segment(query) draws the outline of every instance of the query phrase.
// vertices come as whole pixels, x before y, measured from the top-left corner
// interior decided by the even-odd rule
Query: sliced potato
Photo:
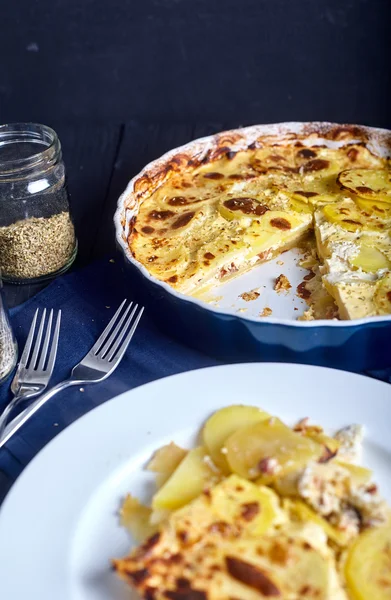
[[[159,488],[166,482],[186,455],[187,451],[176,445],[173,441],[171,443],[159,448],[152,457],[147,466],[147,470],[151,471],[156,473],[156,482]]]
[[[230,231],[226,231],[218,235],[211,241],[205,243],[197,252],[197,259],[202,266],[212,268],[220,266],[228,262],[230,256],[232,257],[238,254],[242,250],[246,248],[245,242],[241,239],[235,239],[233,243],[232,233]]]
[[[203,442],[215,464],[226,474],[230,473],[230,468],[224,455],[221,451],[227,438],[239,429],[264,420],[270,417],[270,415],[258,407],[239,405],[233,405],[224,408],[214,413],[207,421],[202,432]]]
[[[330,204],[326,205],[321,209],[325,217],[329,222],[334,223],[351,232],[355,232],[364,228],[365,221],[362,215],[352,203],[350,205],[338,203],[340,204]]]
[[[333,452],[337,451],[340,446],[340,442],[334,438],[331,437],[321,432],[313,431],[312,432],[310,427],[309,430],[305,431],[304,435],[310,438],[316,442],[328,448]]]
[[[313,522],[321,527],[329,539],[341,546],[345,546],[349,543],[350,538],[345,532],[334,527],[325,519],[303,502],[298,500],[284,500],[284,507],[288,509],[294,516],[304,523],[309,522]]]
[[[310,181],[318,179],[327,179],[333,176],[335,177],[341,169],[341,167],[338,161],[332,159],[330,155],[328,157],[324,156],[318,156],[305,161],[300,165],[300,172],[305,182],[309,180]]]
[[[291,470],[296,470],[313,459],[317,460],[322,455],[323,449],[322,445],[293,431],[278,419],[272,416],[272,418],[239,430],[227,439],[225,445],[227,452],[226,457],[231,471],[247,479],[257,479],[263,474],[274,476],[278,476]]]
[[[350,265],[366,272],[374,273],[382,269],[388,269],[391,267],[391,263],[387,256],[375,247],[371,247],[361,242],[359,252],[355,256],[349,259]]]
[[[370,529],[362,533],[354,543],[348,553],[344,569],[348,592],[354,600],[390,600],[391,596],[391,524],[384,526]]]
[[[353,485],[357,487],[367,484],[371,480],[372,476],[372,472],[371,470],[361,466],[343,461],[338,459],[337,455],[336,461],[340,466],[349,471]]]
[[[183,506],[201,494],[204,489],[213,485],[219,480],[219,472],[211,467],[209,457],[205,447],[201,446],[188,451],[188,453],[165,484],[161,487],[153,497],[152,504],[152,509],[166,509],[171,510],[179,508]]]
[[[376,290],[374,296],[374,300],[377,311],[379,315],[387,314],[391,314],[391,273],[387,273],[376,285]]]
[[[253,169],[261,173],[268,171],[280,171],[288,174],[290,169],[294,169],[296,166],[294,148],[289,146],[282,146],[273,148],[268,147],[257,149],[256,151],[250,158],[250,163]]]
[[[152,509],[150,517],[150,524],[155,526],[157,527],[169,518],[173,511],[166,509]]]
[[[289,205],[290,203],[290,208],[300,213],[311,213],[314,211],[310,203],[309,205],[308,199],[306,202],[305,198],[295,195],[297,194],[292,194],[290,197]]]
[[[350,192],[362,197],[372,199],[376,198],[385,202],[391,203],[391,171],[384,169],[353,169],[342,171],[338,177],[338,182],[342,187]]]
[[[281,518],[281,513],[278,496],[269,488],[262,486],[258,486],[235,475],[232,475],[210,490],[211,494],[210,500],[214,511],[217,513],[219,520],[234,524],[239,524],[249,535],[261,535],[267,531],[273,523]]]
[[[281,231],[285,234],[302,226],[311,221],[310,217],[305,217],[305,221],[303,216],[288,213],[285,211],[275,210],[271,210],[262,217],[261,224],[261,228],[267,232],[278,233],[281,235]]]
[[[142,542],[157,531],[157,526],[150,523],[150,518],[152,512],[150,508],[140,503],[138,499],[128,494],[125,499],[120,509],[120,524],[127,529],[137,543]]]
[[[375,199],[368,199],[359,197],[355,197],[355,201],[358,207],[362,210],[371,215],[375,215],[380,218],[386,219],[391,216],[391,207],[389,203],[385,202]]]

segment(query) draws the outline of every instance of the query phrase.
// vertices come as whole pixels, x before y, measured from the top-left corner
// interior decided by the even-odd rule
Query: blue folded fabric
[[[75,387],[60,393],[40,409],[0,451],[0,499],[2,482],[15,480],[26,464],[59,432],[79,417],[105,401],[127,390],[156,379],[188,370],[219,364],[219,361],[181,344],[168,337],[153,325],[146,310],[143,316],[126,355],[117,369],[106,381],[80,389]],[[57,279],[39,294],[27,302],[11,311],[11,318],[19,345],[22,350],[36,308],[62,309],[62,322],[57,360],[51,384],[55,384],[69,376],[72,367],[81,360],[96,340],[124,298],[133,298],[132,283],[120,257],[113,260],[108,258],[92,264],[85,268]],[[11,399],[9,388],[12,377],[0,388],[0,410]],[[390,372],[377,372],[370,375],[390,382]]]
[[[75,387],[60,393],[42,407],[0,451],[0,469],[9,479],[14,480],[30,460],[59,432],[79,417],[105,401],[127,390],[156,379],[188,370],[219,364],[218,361],[178,343],[157,330],[145,311],[136,332],[125,356],[114,373],[102,383],[85,386],[83,391]],[[11,319],[21,352],[36,308],[62,309],[62,321],[57,359],[51,385],[68,377],[73,366],[81,360],[94,343],[124,298],[133,299],[129,274],[124,272],[121,257],[112,262],[107,258],[56,280],[40,293],[26,303],[11,310]],[[9,402],[11,395],[9,390],[12,376],[0,388],[0,410]]]

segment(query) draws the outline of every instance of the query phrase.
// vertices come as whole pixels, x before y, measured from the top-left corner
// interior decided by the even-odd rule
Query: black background
[[[67,167],[72,206],[80,247],[78,265],[114,250],[112,218],[117,198],[130,178],[148,162],[162,153],[193,138],[226,128],[242,125],[293,120],[326,120],[391,128],[390,69],[390,49],[391,0],[38,0],[1,0],[0,39],[0,122],[35,121],[53,126],[59,132]]]
[[[70,0],[2,0],[0,54],[3,65],[0,88],[0,108],[3,121],[28,120],[51,122],[58,119],[83,119],[122,123],[130,119],[165,121],[180,120],[229,120],[232,124],[294,120],[323,120],[346,121],[382,126],[390,125],[389,69],[391,2],[387,0]]]

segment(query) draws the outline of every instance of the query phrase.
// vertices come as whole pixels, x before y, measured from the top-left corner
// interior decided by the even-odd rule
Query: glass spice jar
[[[60,142],[54,130],[44,125],[20,123],[0,126],[0,267],[4,281],[15,283],[32,283],[57,276],[67,270],[74,261],[77,251],[77,243],[70,211]]]
[[[17,345],[10,322],[7,308],[4,300],[2,280],[0,271],[0,383],[4,381],[9,375],[15,366],[17,359]]]

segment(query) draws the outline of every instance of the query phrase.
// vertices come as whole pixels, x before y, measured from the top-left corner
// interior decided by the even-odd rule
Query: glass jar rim
[[[46,148],[26,157],[20,158],[0,159],[0,178],[4,175],[8,176],[15,172],[29,170],[38,167],[43,163],[49,163],[56,161],[61,151],[61,147],[59,139],[55,131],[49,126],[37,123],[27,122],[0,125],[0,147],[4,145],[30,142],[39,143],[46,146]]]

